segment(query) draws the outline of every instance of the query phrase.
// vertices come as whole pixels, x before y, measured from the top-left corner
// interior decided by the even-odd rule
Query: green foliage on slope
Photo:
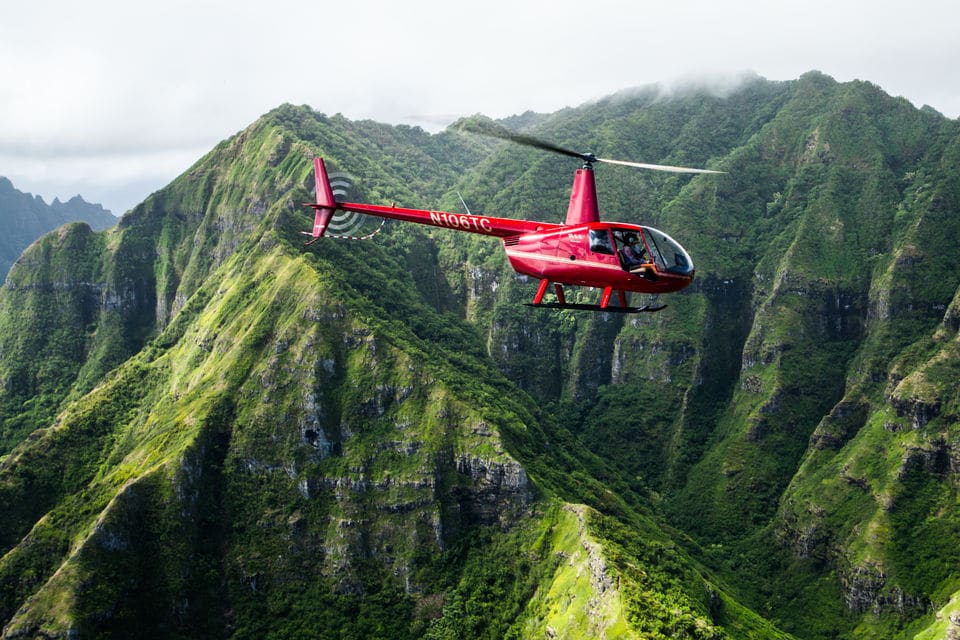
[[[697,265],[697,283],[657,314],[628,317],[528,309],[534,283],[514,274],[491,239],[390,223],[375,243],[322,242],[303,250],[313,154],[352,176],[364,201],[459,211],[458,190],[475,213],[559,220],[566,209],[571,163],[528,149],[458,135],[360,122],[285,104],[225,142],[104,235],[69,226],[27,251],[0,299],[0,455],[0,502],[11,515],[0,526],[0,610],[8,635],[35,633],[231,637],[664,637],[723,638],[929,637],[950,626],[957,589],[956,455],[958,283],[955,269],[960,193],[958,125],[861,82],[842,84],[815,72],[792,82],[749,81],[730,93],[633,91],[560,113],[510,121],[558,143],[608,156],[724,169],[725,176],[660,176],[606,166],[597,175],[606,218],[656,225],[687,246]],[[570,291],[571,298],[591,301],[594,291]]]
[[[503,307],[529,300],[531,285],[515,282],[504,261],[472,251],[447,249],[451,266],[467,261],[467,269],[451,270],[451,289],[464,291],[464,311],[488,332],[488,349],[502,371],[542,401],[554,401],[587,447],[632,479],[655,490],[666,518],[707,546],[706,560],[743,586],[746,600],[802,637],[827,637],[849,633],[862,621],[864,633],[910,634],[903,621],[913,620],[952,593],[950,501],[955,485],[956,455],[949,428],[937,427],[916,442],[904,425],[926,421],[934,411],[941,426],[954,424],[941,396],[955,394],[950,354],[936,356],[937,384],[912,372],[936,352],[931,342],[957,289],[956,257],[956,123],[892,98],[866,82],[842,84],[812,72],[793,83],[749,83],[724,99],[702,95],[665,98],[654,91],[633,93],[553,115],[537,131],[566,145],[600,152],[663,162],[711,165],[729,172],[723,177],[665,178],[598,170],[601,204],[607,218],[654,223],[685,244],[697,262],[697,282],[654,318],[621,319],[570,315],[534,316]],[[913,503],[887,541],[866,543],[881,560],[862,555],[871,512],[887,499],[865,493],[843,447],[850,439],[885,425],[884,438],[871,437],[859,455],[862,460],[888,459],[874,471],[897,486],[904,459],[923,459],[918,484],[899,495]],[[528,183],[543,185],[537,202],[550,204],[562,219],[564,186],[545,174],[563,172],[533,152],[509,148],[485,162],[488,201],[497,203],[496,184],[510,183],[505,194],[532,191]],[[917,398],[914,383],[922,380],[929,400]],[[912,578],[892,567],[904,563],[914,566]],[[934,513],[937,531],[920,523]],[[889,414],[908,418],[892,429]],[[462,182],[470,199],[472,175]],[[927,561],[909,560],[917,550]],[[877,410],[888,417],[867,420]]]
[[[707,579],[650,517],[646,500],[494,368],[477,329],[443,308],[456,298],[438,299],[442,284],[409,271],[409,264],[428,263],[438,254],[429,236],[404,229],[388,230],[383,246],[324,243],[321,251],[304,251],[298,233],[309,221],[297,204],[308,199],[312,153],[321,153],[335,166],[422,206],[436,195],[438,180],[486,149],[470,141],[325,117],[303,108],[281,107],[211,152],[174,183],[131,212],[114,232],[84,237],[83,251],[63,252],[64,236],[45,238],[11,277],[19,284],[5,292],[3,319],[35,387],[4,395],[9,453],[0,462],[0,501],[9,515],[0,528],[0,607],[6,635],[80,635],[175,637],[439,637],[467,633],[475,637],[529,637],[547,627],[571,637],[594,632],[628,636],[666,627],[672,609],[682,610],[689,637],[726,637],[705,600]],[[60,363],[60,337],[45,335],[34,345],[23,328],[55,306],[59,292],[80,289],[87,282],[89,308],[63,307],[53,325],[86,322],[75,349]],[[609,523],[624,522],[645,534],[605,570],[603,550],[619,538],[592,524],[591,507]],[[635,573],[624,585],[645,584],[643,596],[620,604],[609,583],[621,564]],[[586,600],[556,598],[575,573],[562,560],[578,556],[593,576],[577,588]],[[771,628],[749,611],[739,607],[728,618],[733,628]],[[389,164],[401,148],[423,163],[454,167],[432,172],[409,163]],[[38,389],[44,394],[43,413],[22,410]],[[57,379],[35,374],[59,362]]]

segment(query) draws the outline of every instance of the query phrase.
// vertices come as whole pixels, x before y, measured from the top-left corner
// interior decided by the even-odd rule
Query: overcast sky
[[[772,80],[791,80],[814,68],[842,81],[865,79],[920,106],[927,103],[952,119],[960,116],[960,4],[953,0],[872,1],[810,0],[781,2],[702,0],[579,0],[458,2],[438,0],[245,1],[239,0],[87,0],[83,2],[34,0],[4,3],[0,25],[0,171],[20,190],[63,200],[79,193],[119,215],[174,179],[214,145],[281,103],[308,104],[324,113],[419,125],[432,130],[461,116],[481,112],[497,118],[529,110],[550,112],[635,86],[694,78],[731,79],[750,71]]]

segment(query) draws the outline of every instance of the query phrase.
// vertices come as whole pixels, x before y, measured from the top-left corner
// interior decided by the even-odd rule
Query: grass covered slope
[[[952,501],[957,486],[952,411],[954,353],[938,346],[952,330],[950,306],[957,291],[958,210],[957,123],[888,95],[867,82],[840,83],[812,72],[791,83],[749,82],[727,96],[693,92],[666,98],[655,91],[635,92],[555,114],[541,122],[536,134],[610,157],[640,157],[656,162],[705,165],[727,171],[724,177],[679,178],[597,171],[604,217],[653,224],[684,243],[697,263],[697,280],[689,291],[661,300],[670,306],[655,316],[629,319],[568,313],[532,315],[516,305],[529,301],[532,285],[517,280],[497,252],[444,244],[439,257],[466,314],[487,334],[489,354],[509,378],[551,407],[592,452],[617,467],[634,486],[652,488],[668,521],[706,546],[705,560],[743,587],[747,601],[801,637],[834,637],[860,633],[907,637],[954,593]],[[496,153],[463,182],[465,197],[541,219],[562,219],[565,168],[550,159],[510,147]],[[897,526],[874,524],[873,512],[891,508],[886,488],[896,487],[900,506]],[[534,204],[553,207],[554,216],[528,212]]]
[[[382,144],[386,158],[407,151],[427,165],[485,150],[420,132],[329,118],[302,108],[282,107],[226,142],[104,234],[47,237],[10,277],[20,285],[3,293],[0,318],[23,361],[3,358],[34,386],[3,397],[9,451],[0,461],[0,611],[4,637],[90,635],[170,637],[537,637],[548,631],[567,637],[775,637],[776,629],[740,605],[661,530],[643,497],[496,370],[476,329],[436,305],[440,284],[411,275],[409,265],[429,263],[437,253],[428,237],[402,230],[387,235],[383,245],[324,242],[321,251],[304,251],[298,232],[310,223],[298,203],[309,199],[310,157],[315,153],[386,191],[397,189],[418,205],[436,196],[436,186],[409,162],[395,169],[362,154]],[[45,318],[57,308],[56,325],[86,329],[29,342],[32,323]],[[41,411],[28,412],[37,391],[45,396]]]
[[[8,636],[75,631],[122,635],[146,625],[157,637],[187,636],[195,628],[212,637],[670,637],[723,638],[934,637],[952,625],[960,579],[956,566],[958,289],[959,125],[860,82],[842,84],[812,72],[793,82],[750,81],[728,93],[637,91],[545,116],[510,121],[558,143],[604,155],[723,169],[725,176],[660,176],[610,166],[597,174],[604,217],[660,227],[691,250],[698,280],[659,313],[632,317],[528,309],[535,283],[514,273],[492,239],[391,223],[371,244],[324,240],[305,251],[299,231],[309,228],[310,157],[322,154],[331,170],[349,172],[365,201],[457,211],[461,192],[474,213],[562,220],[573,166],[530,149],[280,107],[221,145],[104,235],[71,226],[38,242],[11,275],[0,301],[0,503],[9,515],[0,525],[0,610]],[[569,291],[569,298],[595,302],[595,291]]]

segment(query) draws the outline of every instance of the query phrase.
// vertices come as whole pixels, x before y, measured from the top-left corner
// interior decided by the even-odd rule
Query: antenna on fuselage
[[[472,214],[465,202],[460,192],[458,190],[457,193],[459,199],[465,210],[468,215],[472,215]]]

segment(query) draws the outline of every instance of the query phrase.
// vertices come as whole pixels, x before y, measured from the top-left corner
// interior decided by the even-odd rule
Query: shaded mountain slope
[[[628,175],[602,167],[600,197],[607,218],[654,224],[685,244],[697,265],[697,281],[690,291],[662,300],[671,306],[656,316],[632,319],[566,314],[532,316],[515,304],[529,300],[531,285],[517,282],[500,255],[447,248],[450,266],[466,260],[467,267],[454,273],[451,290],[462,291],[462,311],[488,333],[488,350],[505,374],[542,401],[554,401],[589,449],[631,476],[639,476],[662,496],[666,518],[710,547],[710,562],[737,573],[755,605],[803,637],[828,637],[856,632],[909,637],[904,621],[925,619],[949,599],[954,588],[952,502],[956,492],[955,415],[945,410],[958,387],[951,375],[949,306],[959,286],[955,264],[958,239],[957,123],[889,96],[868,82],[840,83],[813,72],[790,83],[749,82],[730,96],[695,95],[665,98],[653,91],[631,93],[556,114],[537,131],[573,146],[617,158],[622,148],[647,161],[706,165],[728,171],[727,176],[687,178]],[[485,162],[483,168],[515,167],[504,194],[533,192],[539,184],[560,218],[564,209],[562,185],[544,175],[565,173],[533,153],[508,148]],[[875,522],[891,509],[890,490],[909,506],[897,528]],[[472,176],[464,184],[464,197],[475,199]],[[918,548],[928,560],[911,559]],[[633,207],[623,194],[636,194]]]

